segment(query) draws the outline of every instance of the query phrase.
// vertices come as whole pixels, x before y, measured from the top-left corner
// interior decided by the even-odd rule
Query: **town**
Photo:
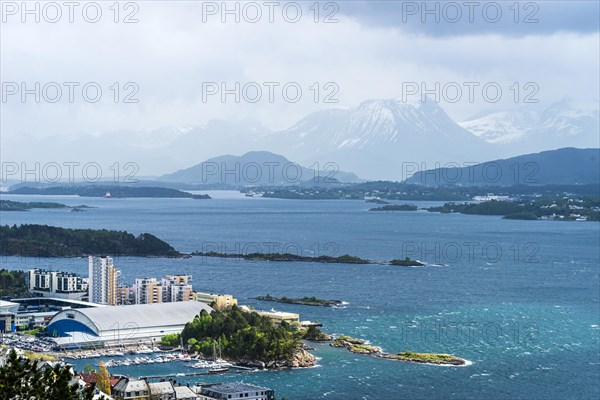
[[[174,378],[183,374],[148,377],[133,377],[116,374],[108,375],[107,367],[124,366],[179,361],[199,372],[187,375],[196,376],[234,372],[239,373],[255,371],[255,366],[245,366],[226,361],[213,347],[213,357],[186,354],[180,336],[186,325],[203,314],[235,308],[245,313],[255,313],[269,320],[274,327],[283,325],[303,329],[317,325],[308,321],[301,321],[297,313],[255,310],[246,306],[238,306],[238,301],[232,294],[218,294],[193,291],[191,275],[168,275],[160,279],[152,277],[135,278],[133,286],[121,284],[121,273],[110,256],[88,256],[88,278],[74,273],[41,269],[31,269],[25,273],[26,292],[21,296],[0,301],[0,367],[9,363],[12,349],[20,356],[43,360],[40,369],[53,368],[57,363],[70,368],[73,382],[84,388],[95,384],[96,395],[109,399],[221,399],[242,397],[260,400],[274,400],[274,390],[239,382],[227,382],[219,384],[181,385]],[[100,361],[98,371],[77,371],[63,360],[97,359],[111,357],[109,362]],[[99,373],[103,372],[109,376],[110,385],[98,385]]]

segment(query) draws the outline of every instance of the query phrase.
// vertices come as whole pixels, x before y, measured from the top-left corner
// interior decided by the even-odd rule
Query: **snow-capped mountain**
[[[489,114],[477,119],[461,122],[458,124],[489,143],[496,144],[507,144],[517,141],[522,138],[539,124],[540,115],[534,111],[516,110],[512,111],[497,112]]]
[[[250,151],[268,151],[282,155],[309,168],[331,170],[333,164],[339,171],[350,171],[365,179],[387,179],[402,180],[411,172],[452,164],[476,163],[493,159],[566,147],[593,148],[600,147],[599,120],[599,106],[597,102],[584,104],[563,99],[541,112],[522,109],[493,113],[458,124],[450,118],[438,104],[428,99],[424,102],[405,103],[397,99],[365,101],[353,108],[331,108],[310,114],[286,130],[274,132],[255,120],[212,120],[204,125],[179,128],[168,126],[150,131],[125,131],[50,137],[35,140],[38,145],[31,146],[33,139],[25,135],[10,140],[0,137],[2,160],[19,163],[78,162],[82,165],[93,161],[102,164],[104,178],[112,178],[115,161],[119,163],[122,175],[132,170],[123,167],[130,162],[139,164],[136,176],[155,176],[196,165],[203,160],[225,154],[241,155]]]
[[[599,102],[591,102],[587,103],[575,102],[565,98],[553,104],[542,112],[538,112],[530,110],[516,110],[492,113],[476,119],[460,122],[461,126],[489,143],[500,145],[510,145],[515,154],[532,151],[548,150],[565,147],[598,147],[600,143],[599,113],[600,107]]]
[[[450,162],[462,163],[483,160],[492,153],[492,146],[455,123],[438,104],[430,100],[423,102],[407,104],[397,99],[365,101],[355,108],[324,110],[309,115],[287,130],[271,135],[269,144],[274,151],[304,161],[307,165],[313,162],[334,162],[342,169],[352,171],[360,171],[359,175],[370,179],[393,178],[398,179],[407,163],[424,163],[431,167],[437,163],[444,164]]]

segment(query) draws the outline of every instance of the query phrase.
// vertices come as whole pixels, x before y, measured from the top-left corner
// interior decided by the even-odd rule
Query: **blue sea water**
[[[288,399],[398,399],[402,398],[509,399],[576,399],[600,397],[600,225],[595,222],[513,221],[492,216],[450,215],[422,212],[369,213],[370,204],[359,201],[307,201],[247,198],[233,192],[212,192],[214,200],[168,199],[92,199],[67,196],[16,196],[2,195],[2,199],[56,201],[71,205],[98,206],[80,214],[58,209],[0,213],[1,224],[33,223],[78,228],[101,228],[152,233],[186,253],[193,250],[243,252],[287,251],[309,255],[335,255],[348,254],[379,261],[408,257],[425,261],[428,266],[415,268],[380,265],[250,262],[245,260],[195,257],[186,259],[115,257],[126,284],[138,277],[182,273],[192,274],[195,290],[233,293],[242,304],[300,313],[302,319],[322,321],[326,332],[347,334],[369,340],[389,352],[408,350],[451,353],[473,361],[467,367],[439,367],[382,360],[353,354],[324,345],[315,345],[314,354],[320,358],[317,368],[179,379],[189,383],[240,380],[273,388]],[[81,258],[55,259],[1,257],[0,268],[50,268],[87,274],[87,261]],[[277,296],[313,296],[347,301],[344,308],[323,308],[260,302],[251,298],[266,294]],[[111,372],[139,375],[185,372],[184,363],[175,363],[113,368]],[[91,360],[76,362],[80,367]]]

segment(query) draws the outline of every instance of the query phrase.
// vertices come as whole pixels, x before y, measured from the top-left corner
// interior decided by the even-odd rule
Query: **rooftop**
[[[114,389],[120,391],[141,391],[148,390],[147,382],[143,380],[132,379],[126,378],[121,378],[115,386]]]
[[[175,302],[152,304],[144,304],[113,306],[79,309],[75,310],[71,309],[60,312],[49,323],[65,318],[65,314],[70,313],[80,313],[86,316],[101,331],[109,331],[115,329],[115,327],[131,327],[135,326],[138,329],[146,327],[180,325],[192,321],[203,309],[210,313],[213,309],[201,302],[189,301],[184,302]]]
[[[202,388],[215,392],[226,394],[232,394],[242,392],[272,390],[267,388],[252,385],[241,382],[228,382],[226,383],[219,384],[208,386]]]
[[[151,395],[160,395],[165,394],[174,393],[173,385],[169,382],[154,382],[152,383],[148,383],[148,385]]]

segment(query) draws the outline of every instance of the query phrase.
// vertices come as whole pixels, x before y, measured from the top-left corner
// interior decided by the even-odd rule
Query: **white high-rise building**
[[[163,302],[169,302],[190,301],[193,292],[191,283],[192,279],[192,275],[168,275],[162,279],[162,284],[164,288],[163,293]]]
[[[164,288],[161,283],[156,280],[156,278],[137,278],[135,281],[135,304],[150,304],[159,303],[163,302],[163,292]]]
[[[117,289],[120,273],[114,265],[112,257],[98,257],[90,256],[88,260],[89,262],[89,276],[88,289],[90,302],[100,304],[117,305]]]

